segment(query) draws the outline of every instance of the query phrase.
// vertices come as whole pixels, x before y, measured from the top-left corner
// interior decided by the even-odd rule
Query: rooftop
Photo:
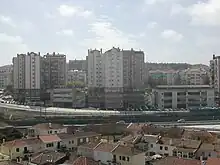
[[[138,150],[133,147],[121,145],[119,145],[116,147],[115,148],[112,152],[117,154],[121,154],[129,156],[137,155],[143,153],[142,151]]]
[[[96,161],[90,158],[89,158],[82,156],[78,158],[73,162],[73,164],[71,165],[99,165],[99,162]]]
[[[54,142],[58,142],[62,140],[56,135],[42,135],[44,136],[39,136],[39,139],[43,141],[41,142],[47,143]]]
[[[175,157],[167,157],[162,159],[161,159],[154,162],[153,165],[201,165],[201,161],[199,160],[186,159]]]
[[[28,139],[18,139],[11,141],[10,141],[3,143],[3,145],[8,147],[19,146],[25,146],[39,143],[41,141],[37,138],[32,138]]]
[[[206,165],[220,165],[220,158],[208,158],[207,163],[206,161]]]
[[[34,126],[33,127],[33,128],[45,130],[54,129],[59,129],[66,128],[61,124],[47,123],[41,123],[43,124],[38,124]]]
[[[98,151],[107,152],[111,152],[120,144],[118,143],[111,143],[103,142],[99,144],[94,150]]]
[[[157,88],[155,89],[181,89],[186,88],[191,89],[194,88],[192,89],[199,88],[210,88],[208,89],[212,88],[208,85],[159,85],[155,87]]]

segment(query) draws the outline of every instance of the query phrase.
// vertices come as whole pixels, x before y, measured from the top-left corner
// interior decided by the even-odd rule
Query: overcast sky
[[[88,48],[109,49],[114,46],[126,49],[134,48],[144,50],[146,56],[146,60],[152,62],[178,62],[201,63],[208,64],[211,58],[213,53],[220,54],[220,0],[122,0],[1,0],[0,5],[0,65],[9,64],[17,53],[25,53],[28,51],[40,52],[44,53],[53,51],[67,54],[67,59],[85,59]]]

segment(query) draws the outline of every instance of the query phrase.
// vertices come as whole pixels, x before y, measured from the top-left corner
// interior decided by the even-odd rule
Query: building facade
[[[57,88],[52,90],[51,89],[51,94],[50,96],[51,100],[51,104],[56,107],[71,108],[82,108],[86,106],[86,96],[85,91],[80,90],[82,89],[72,88]]]
[[[69,60],[68,69],[69,70],[81,70],[86,71],[87,69],[87,65],[86,60],[78,60],[74,59],[76,60]]]
[[[19,97],[24,97],[26,101],[31,100],[29,101],[35,100],[39,100],[40,98],[40,53],[29,52],[26,54],[17,54],[17,57],[14,57],[13,60],[13,86],[15,90],[15,95]]]
[[[189,68],[181,72],[181,78],[182,84],[191,85],[203,85],[207,82],[204,81],[208,78],[208,74],[206,70],[202,68]]]
[[[144,52],[140,51],[130,50],[122,50],[118,48],[113,48],[103,53],[97,50],[89,50],[88,55],[88,86],[89,90],[88,95],[88,101],[90,106],[103,108],[114,109],[118,109],[127,107],[131,106],[135,106],[135,104],[144,104],[144,94],[143,90],[145,72],[144,59]]]
[[[50,54],[48,53],[41,58],[41,88],[43,89],[47,89],[62,88],[66,87],[67,77],[66,57],[66,55],[61,54],[53,52],[54,53]]]
[[[86,71],[80,70],[69,70],[67,73],[67,84],[70,84],[74,82],[82,82],[84,84],[88,83],[86,81]]]
[[[181,108],[188,108],[209,107],[214,107],[215,105],[214,93],[214,89],[212,88],[208,85],[176,85],[172,86],[162,85],[161,86],[157,86],[153,91],[154,98],[153,100],[153,104],[157,107],[161,109],[168,108],[174,108],[172,109]]]
[[[220,101],[220,96],[219,98],[220,94],[220,56],[217,56],[213,55],[213,59],[210,62],[210,84],[213,89],[214,87],[215,92],[215,96],[216,100],[215,100],[218,105],[219,105]]]
[[[5,89],[8,85],[12,85],[12,76],[13,66],[11,65],[8,65],[0,67],[0,89]]]

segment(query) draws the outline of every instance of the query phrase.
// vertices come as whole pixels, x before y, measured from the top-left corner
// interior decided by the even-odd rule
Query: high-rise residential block
[[[1,66],[0,69],[0,89],[5,89],[8,85],[12,85],[12,76],[13,66],[11,65],[4,65],[6,66]]]
[[[94,50],[88,52],[88,78],[89,96],[88,100],[90,105],[93,106],[90,102],[96,102],[94,101],[103,102],[99,104],[101,104],[106,108],[112,108],[110,109],[129,107],[130,105],[134,106],[136,104],[140,105],[144,103],[143,87],[144,81],[144,52],[140,51],[136,51],[132,49],[130,50],[122,50],[118,48],[113,48],[109,50],[104,53],[102,51]],[[97,99],[97,95],[102,95]],[[96,92],[90,92],[94,90]]]
[[[58,88],[62,88],[66,86],[67,78],[67,74],[66,59],[66,55],[61,54],[57,53],[57,55],[55,52],[51,54],[48,53],[41,58],[41,89],[49,89]]]
[[[17,54],[17,57],[14,57],[13,60],[13,86],[16,92],[16,96],[25,98],[27,102],[27,100],[39,100],[40,94],[40,53],[29,52],[26,54]]]

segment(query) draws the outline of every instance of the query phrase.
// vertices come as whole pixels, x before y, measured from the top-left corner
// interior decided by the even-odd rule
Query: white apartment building
[[[205,81],[205,79],[206,79],[208,75],[206,70],[203,68],[189,68],[181,72],[181,82],[182,80],[183,84],[190,85],[204,85]]]
[[[113,108],[120,108],[131,105],[144,103],[144,94],[141,90],[143,86],[144,82],[145,75],[144,56],[144,52],[140,51],[136,51],[132,49],[130,50],[122,50],[118,48],[113,48],[109,50],[102,54],[102,49],[101,51],[95,50],[88,50],[88,76],[89,98],[88,96],[89,106],[93,101],[93,103],[98,101],[99,107],[101,103],[105,108],[115,109]]]
[[[38,100],[40,96],[40,53],[29,52],[26,54],[17,54],[17,57],[14,57],[13,60],[13,84],[14,88],[17,92],[16,93],[21,96],[25,96],[26,100],[28,99],[31,100]]]
[[[105,106],[109,108],[113,108],[113,109],[117,107],[122,106],[123,98],[123,52],[118,48],[112,48],[104,53],[103,63],[105,64],[104,67],[105,79],[104,83],[105,91]]]
[[[104,87],[104,70],[103,59],[102,48],[99,52],[99,50],[88,50],[88,87],[94,88],[99,87]]]
[[[86,71],[80,70],[69,70],[67,73],[67,84],[74,82],[80,81],[81,82],[85,84],[86,84]]]
[[[9,85],[12,85],[12,76],[13,66],[11,65],[8,65],[0,67],[0,89],[4,89],[5,88]]]
[[[87,80],[88,88],[89,89],[88,94],[88,102],[89,106],[96,107],[104,107],[104,80],[105,82],[104,75],[104,67],[102,50],[103,49],[99,50],[94,49],[96,50],[88,50],[88,55],[87,59],[88,63]]]
[[[210,107],[214,107],[215,105],[214,93],[214,89],[212,88],[208,85],[174,85],[170,86],[166,85],[160,85],[162,86],[157,86],[153,91],[154,98],[153,100],[153,104],[159,108],[161,109],[168,108],[174,108],[172,109],[179,108],[189,108],[206,107],[206,106]]]

